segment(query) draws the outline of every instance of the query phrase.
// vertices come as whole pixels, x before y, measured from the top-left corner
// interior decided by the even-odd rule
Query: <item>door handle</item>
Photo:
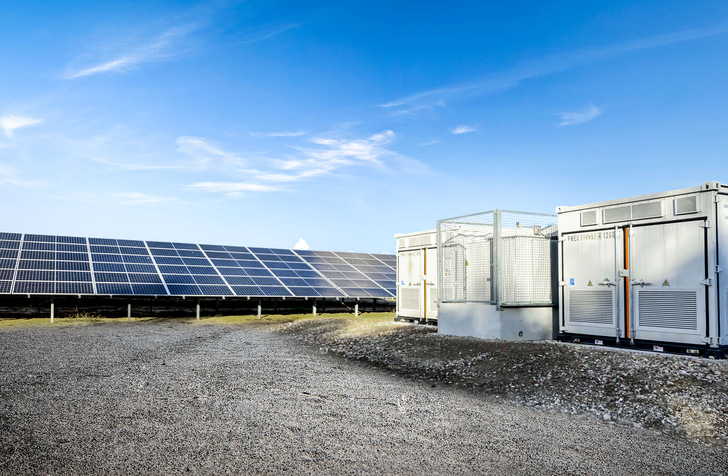
[[[617,286],[617,283],[609,280],[608,278],[605,278],[603,282],[598,283],[598,285],[603,286]]]
[[[641,278],[638,282],[636,281],[632,283],[632,286],[636,286],[638,285],[642,287],[643,287],[646,285],[650,285],[653,283],[646,282],[642,279]]]

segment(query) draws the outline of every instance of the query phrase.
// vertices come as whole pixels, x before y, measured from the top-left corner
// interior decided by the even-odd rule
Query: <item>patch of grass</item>
[[[310,314],[265,315],[260,319],[255,315],[229,316],[219,316],[203,317],[198,321],[193,317],[177,318],[137,317],[131,318],[131,323],[165,320],[174,321],[183,321],[189,323],[239,325],[278,325],[303,320],[326,319],[339,319],[365,323],[373,323],[393,321],[394,312],[386,313],[364,313],[356,317],[349,313],[342,313],[320,314],[316,317]],[[73,325],[85,325],[101,323],[127,323],[127,317],[112,318],[104,317],[97,314],[83,312],[64,317],[56,317],[53,324],[48,317],[40,318],[0,318],[0,328],[68,326]]]
[[[217,323],[226,324],[244,324],[275,325],[304,320],[327,319],[344,319],[356,321],[370,322],[392,320],[394,319],[394,313],[364,313],[355,318],[353,314],[347,313],[342,313],[320,314],[315,317],[311,314],[264,315],[259,320],[257,315],[229,316],[202,317],[199,322],[213,324]],[[196,319],[190,318],[194,321]]]

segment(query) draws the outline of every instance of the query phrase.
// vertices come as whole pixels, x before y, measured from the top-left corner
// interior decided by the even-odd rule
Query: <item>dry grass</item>
[[[132,317],[130,322],[135,323],[165,319],[211,325],[215,324],[236,325],[277,325],[304,320],[325,319],[342,319],[349,320],[352,327],[352,333],[356,333],[357,324],[362,330],[366,325],[375,324],[384,324],[390,321],[393,325],[394,313],[372,313],[360,314],[358,318],[348,313],[323,314],[315,317],[311,314],[265,315],[260,319],[255,315],[202,317],[198,322],[194,317],[174,318]],[[66,317],[57,317],[52,324],[49,318],[14,318],[0,319],[0,329],[23,327],[49,327],[83,325],[102,323],[125,323],[129,322],[126,317],[110,318],[92,314],[84,313]]]

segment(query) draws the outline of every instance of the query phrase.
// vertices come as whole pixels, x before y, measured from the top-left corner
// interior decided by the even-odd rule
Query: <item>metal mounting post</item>
[[[263,299],[259,298],[257,307],[258,319],[261,319],[262,317],[262,300]]]
[[[317,311],[316,300],[314,300],[313,305],[313,310],[312,308],[313,314],[313,316],[316,317],[317,315]]]
[[[55,305],[54,298],[51,298],[50,309],[50,322],[52,323],[54,322],[55,312]]]
[[[355,309],[354,314],[355,312],[355,317],[358,317],[359,315],[359,300],[357,297],[355,304]]]
[[[196,305],[196,320],[200,320],[200,302],[198,298]]]
[[[131,319],[132,311],[132,307],[131,302],[129,302],[127,308],[127,321],[130,321]]]

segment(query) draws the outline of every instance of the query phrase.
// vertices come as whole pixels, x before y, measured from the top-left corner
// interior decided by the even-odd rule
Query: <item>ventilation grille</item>
[[[588,210],[581,213],[581,226],[588,226],[597,224],[597,210]]]
[[[435,245],[435,235],[433,234],[431,235],[427,235],[417,236],[409,238],[408,246],[412,247],[416,246],[420,246]]]
[[[419,288],[400,288],[401,304],[401,308],[405,309],[418,310],[420,302],[419,301],[419,294],[420,296]]]
[[[603,222],[608,223],[623,221],[627,221],[631,219],[631,206],[627,205],[628,206],[623,206],[603,209]]]
[[[663,216],[662,201],[653,201],[655,202],[638,203],[632,205],[632,219],[638,219],[657,218]]]
[[[698,205],[697,196],[689,196],[687,197],[681,197],[675,199],[675,214],[678,215],[694,213],[698,212]]]
[[[601,324],[609,325],[613,325],[613,299],[611,290],[572,290],[569,294],[569,322],[576,323]]]
[[[697,330],[697,291],[638,291],[638,323],[640,327],[646,327],[688,330]]]

